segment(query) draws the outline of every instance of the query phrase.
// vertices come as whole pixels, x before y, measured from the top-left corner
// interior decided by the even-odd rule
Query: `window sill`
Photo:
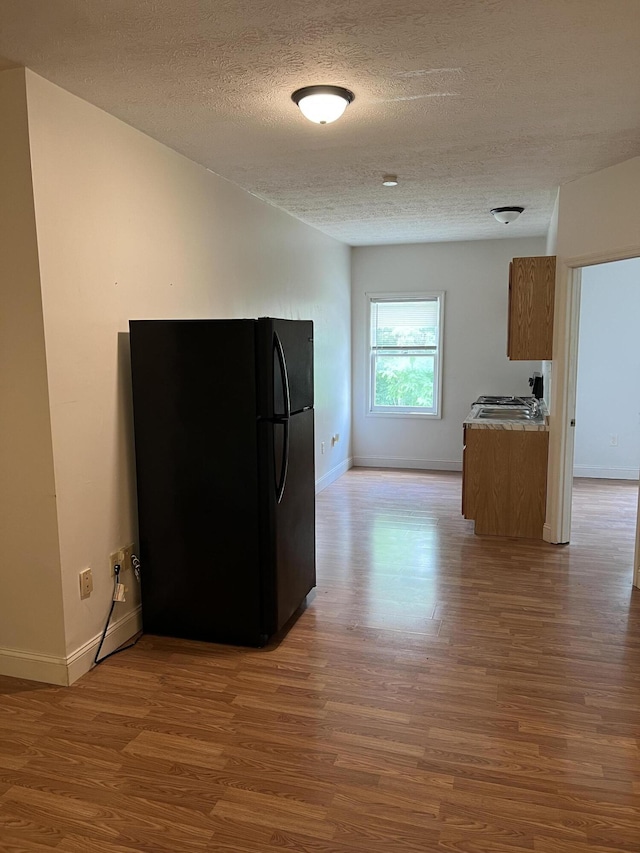
[[[366,417],[376,417],[374,418],[386,417],[394,419],[399,418],[436,419],[442,419],[442,415],[439,413],[411,412],[400,411],[396,412],[388,411],[366,411]]]

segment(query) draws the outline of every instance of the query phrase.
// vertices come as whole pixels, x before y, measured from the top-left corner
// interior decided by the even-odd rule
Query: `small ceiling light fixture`
[[[343,114],[347,107],[355,98],[354,93],[342,87],[330,85],[316,85],[302,88],[293,92],[291,98],[299,107],[304,116],[314,123],[323,124],[334,122]]]
[[[383,186],[388,187],[393,187],[398,185],[398,180],[397,175],[388,174],[383,176]]]
[[[504,207],[499,207],[491,209],[490,213],[494,216],[497,221],[506,225],[516,220],[525,209],[522,207],[516,207],[506,206]]]

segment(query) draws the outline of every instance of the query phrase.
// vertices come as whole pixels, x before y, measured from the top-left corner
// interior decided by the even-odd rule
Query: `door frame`
[[[634,564],[633,585],[640,588],[640,490],[639,488],[638,503],[638,514],[636,524],[636,538],[634,558]]]
[[[547,499],[547,515],[543,533],[544,540],[558,545],[570,542],[572,505],[575,421],[581,281],[581,271],[584,267],[640,257],[640,245],[612,252],[602,252],[568,258],[557,258],[553,353],[549,461]],[[633,584],[640,587],[640,525],[637,521]],[[638,512],[640,518],[640,494]]]

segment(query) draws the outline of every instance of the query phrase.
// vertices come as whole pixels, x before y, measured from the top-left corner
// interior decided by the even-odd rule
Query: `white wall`
[[[571,503],[571,484],[573,473],[572,435],[568,424],[574,413],[574,398],[571,386],[572,362],[575,357],[575,330],[572,325],[574,294],[570,270],[592,264],[640,256],[640,156],[564,185],[560,188],[558,208],[556,297],[554,323],[552,411],[550,421],[550,446],[547,503],[547,518],[544,535],[550,542],[568,542],[570,537]]]
[[[315,320],[317,445],[338,431],[343,440],[316,462],[316,478],[325,484],[348,467],[350,422],[350,249],[258,200],[119,121],[27,71],[27,95],[56,487],[66,654],[72,679],[86,668],[108,610],[111,588],[107,557],[114,549],[137,539],[128,352],[128,321],[133,318],[277,316]],[[138,596],[134,580],[126,580],[132,595],[116,612],[130,635],[136,628]],[[94,570],[94,592],[89,599],[79,600],[78,572],[88,565]]]
[[[0,122],[2,126],[2,143],[0,147],[0,566],[0,674],[21,675],[27,659],[31,676],[54,680],[64,658],[64,635],[51,432],[49,417],[43,323],[28,142],[27,107],[22,69],[0,72]]]
[[[640,464],[640,335],[638,329],[640,317],[640,258],[588,267],[583,270],[582,277],[579,335],[574,464],[574,476],[638,479]],[[611,437],[616,436],[617,446],[612,446]]]
[[[640,181],[640,156],[561,186],[559,193],[557,241],[557,253],[562,259],[589,258],[597,259],[602,255],[614,255],[621,258],[634,256],[640,239],[640,207],[638,203],[638,188]]]
[[[352,258],[353,454],[355,464],[366,465],[460,470],[462,455],[462,423],[473,401],[481,394],[530,394],[528,378],[540,362],[510,362],[506,355],[508,289],[508,266],[512,257],[544,254],[544,238],[354,248]],[[367,416],[367,292],[420,291],[445,291],[442,419]]]

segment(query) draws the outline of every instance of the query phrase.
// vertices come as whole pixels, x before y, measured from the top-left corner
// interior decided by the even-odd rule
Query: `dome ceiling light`
[[[398,185],[398,179],[397,175],[388,174],[383,176],[383,186],[388,187],[393,187]]]
[[[510,223],[516,220],[525,209],[522,207],[516,207],[506,206],[504,207],[498,207],[491,209],[490,213],[494,216],[496,220],[502,224],[508,225]]]
[[[327,124],[335,121],[343,114],[347,107],[355,98],[354,93],[342,87],[330,85],[316,85],[302,88],[293,92],[291,98],[299,107],[304,116],[312,122],[320,124]]]

